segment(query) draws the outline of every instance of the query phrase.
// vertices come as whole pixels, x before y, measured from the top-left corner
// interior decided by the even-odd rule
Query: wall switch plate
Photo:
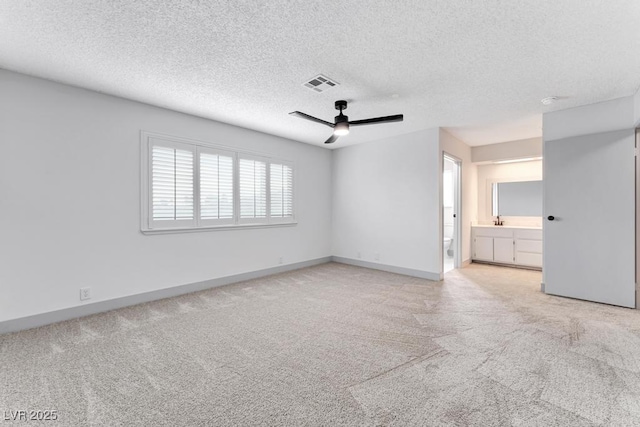
[[[283,264],[283,257],[281,257],[283,256],[279,257],[279,264]]]
[[[80,288],[80,300],[87,300],[91,298],[91,289],[90,287],[86,287],[84,288]]]
[[[357,253],[357,258],[361,259],[359,258],[361,258],[361,253],[359,250]]]
[[[377,261],[379,261],[380,257],[380,254],[376,252],[374,255],[374,259]]]

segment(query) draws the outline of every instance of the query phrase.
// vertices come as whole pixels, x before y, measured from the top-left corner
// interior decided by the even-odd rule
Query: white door
[[[494,261],[502,263],[514,263],[514,240],[511,238],[494,238]]]
[[[493,261],[493,237],[475,237],[475,246],[474,251],[475,259],[489,261]]]
[[[635,183],[634,132],[625,130],[544,142],[544,256],[543,270],[546,293],[628,307],[635,307]]]

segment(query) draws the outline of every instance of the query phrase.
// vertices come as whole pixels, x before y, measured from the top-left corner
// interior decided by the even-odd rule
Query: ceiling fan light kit
[[[329,144],[335,142],[339,136],[347,135],[350,130],[350,126],[354,126],[374,124],[397,122],[403,121],[403,115],[401,114],[353,121],[349,121],[348,116],[343,114],[343,110],[347,110],[347,101],[343,100],[339,100],[335,102],[335,108],[340,112],[334,119],[334,124],[298,111],[291,112],[290,115],[325,125],[334,129],[333,135],[330,136],[325,142],[325,144]]]
[[[334,134],[340,136],[347,135],[349,132],[349,126],[348,122],[344,121],[345,122],[340,122],[335,124],[334,130]]]

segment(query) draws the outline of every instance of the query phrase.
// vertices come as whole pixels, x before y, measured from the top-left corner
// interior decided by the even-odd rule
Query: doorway
[[[461,161],[445,153],[443,157],[442,201],[442,268],[443,274],[460,267],[460,198],[461,194],[460,187],[460,183]]]

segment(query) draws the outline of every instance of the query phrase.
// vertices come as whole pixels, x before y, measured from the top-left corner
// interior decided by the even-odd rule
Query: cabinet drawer
[[[527,252],[516,252],[516,264],[527,266],[542,267],[542,254],[531,253]]]
[[[527,252],[539,254],[542,254],[542,240],[516,240],[516,250],[520,252]]]
[[[519,229],[515,230],[517,240],[518,239],[525,239],[538,240],[542,240],[542,230],[528,229]]]
[[[490,237],[504,237],[513,238],[513,229],[506,229],[498,227],[493,228],[485,227],[474,227],[473,230],[475,236]]]

